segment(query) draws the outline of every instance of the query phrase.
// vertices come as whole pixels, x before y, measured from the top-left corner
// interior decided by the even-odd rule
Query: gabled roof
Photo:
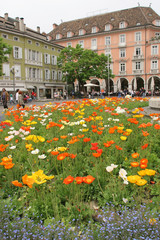
[[[138,7],[122,10],[103,14],[85,18],[75,20],[66,22],[64,22],[59,25],[49,33],[47,34],[50,36],[54,39],[56,39],[56,34],[60,33],[62,35],[62,39],[67,37],[67,32],[71,31],[72,32],[73,32],[75,37],[79,35],[79,30],[84,28],[85,32],[85,36],[87,34],[91,34],[91,30],[93,26],[97,26],[99,30],[99,32],[104,32],[106,23],[107,24],[111,24],[113,28],[111,29],[114,30],[119,29],[119,24],[121,21],[125,21],[127,23],[127,27],[133,27],[137,26],[137,24],[141,25],[152,24],[153,20],[160,19],[160,17],[152,8],[148,7],[144,7],[138,6]]]

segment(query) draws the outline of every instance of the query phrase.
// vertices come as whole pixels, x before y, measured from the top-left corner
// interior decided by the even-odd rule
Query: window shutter
[[[26,48],[25,49],[25,60],[29,61],[28,60],[28,52]]]
[[[13,48],[13,56],[15,59],[15,45]]]
[[[48,64],[50,64],[50,54],[48,54]]]
[[[19,47],[19,59],[22,59],[22,48]]]
[[[57,56],[55,56],[55,62],[54,62],[56,66],[57,64]]]
[[[25,70],[25,74],[27,80],[28,78],[28,68],[26,66]]]
[[[10,73],[9,64],[3,64],[3,74],[6,76],[10,76]]]

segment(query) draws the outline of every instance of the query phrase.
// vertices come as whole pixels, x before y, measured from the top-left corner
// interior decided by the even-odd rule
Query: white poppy
[[[44,154],[40,155],[38,155],[38,158],[41,159],[45,159],[46,157],[46,155]]]
[[[31,154],[38,154],[39,153],[39,149],[34,149],[36,150],[31,151]]]
[[[13,150],[14,148],[15,150],[16,146],[10,146],[12,147],[8,147]]]
[[[107,167],[106,168],[107,173],[108,172],[112,172],[114,168],[110,166],[109,166]]]

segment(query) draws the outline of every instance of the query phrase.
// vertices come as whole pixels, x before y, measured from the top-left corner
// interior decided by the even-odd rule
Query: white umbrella
[[[87,87],[98,86],[98,85],[90,83],[88,83],[83,86]]]
[[[134,82],[134,91],[136,91],[137,87],[137,81],[135,77]]]

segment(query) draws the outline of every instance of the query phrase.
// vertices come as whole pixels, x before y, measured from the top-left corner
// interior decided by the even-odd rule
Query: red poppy
[[[118,150],[122,150],[122,148],[117,145],[115,146],[117,149]]]
[[[74,179],[71,175],[69,176],[68,177],[64,179],[63,183],[65,184],[69,184],[73,182]]]
[[[88,142],[92,140],[89,138],[84,138],[83,140],[84,142]]]
[[[83,177],[76,177],[75,179],[77,184],[81,184],[83,181]]]
[[[89,184],[90,184],[96,179],[90,175],[86,176],[88,177],[83,177],[83,182]]]
[[[140,168],[143,169],[147,168],[147,164],[140,164]]]
[[[148,146],[148,144],[143,144],[145,145],[141,146],[141,150],[142,148],[143,150],[147,148]]]
[[[144,158],[140,160],[140,163],[141,165],[149,163],[147,162],[149,161],[145,158]]]
[[[139,154],[138,153],[134,153],[133,152],[132,157],[135,158],[139,157]]]
[[[66,156],[63,152],[62,154],[60,154],[56,157],[58,158],[56,159],[61,161],[65,159],[66,157]]]

